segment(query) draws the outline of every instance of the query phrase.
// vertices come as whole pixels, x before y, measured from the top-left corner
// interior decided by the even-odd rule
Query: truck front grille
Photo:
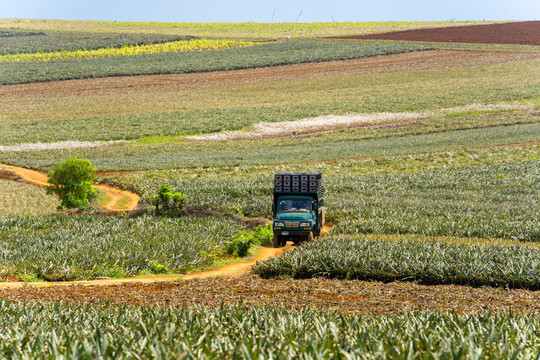
[[[287,227],[299,227],[300,222],[287,222],[286,220],[285,225]]]

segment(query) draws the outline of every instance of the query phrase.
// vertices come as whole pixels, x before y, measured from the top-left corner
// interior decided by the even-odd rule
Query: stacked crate
[[[274,193],[320,193],[324,192],[323,181],[321,172],[281,172],[275,175],[274,188]]]

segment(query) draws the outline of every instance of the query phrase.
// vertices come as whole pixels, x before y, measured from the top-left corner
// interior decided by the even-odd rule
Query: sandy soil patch
[[[95,148],[118,145],[126,142],[122,140],[117,141],[98,142],[78,141],[64,141],[52,143],[30,143],[8,146],[0,146],[0,152],[11,152],[30,151],[53,150],[67,149],[86,148]]]
[[[189,136],[184,139],[188,140],[199,141],[222,141],[258,139],[270,137],[274,137],[287,134],[299,134],[305,132],[316,132],[322,129],[326,130],[333,130],[348,127],[358,127],[365,124],[392,123],[441,115],[456,112],[482,111],[497,110],[527,110],[532,108],[527,105],[499,104],[491,105],[474,104],[466,106],[427,112],[413,113],[386,113],[364,114],[352,114],[339,116],[333,115],[302,119],[294,121],[279,122],[273,123],[264,122],[256,124],[243,131],[227,132]]]

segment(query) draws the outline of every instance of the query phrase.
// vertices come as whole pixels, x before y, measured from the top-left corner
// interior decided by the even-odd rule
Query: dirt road
[[[263,261],[281,254],[286,250],[291,249],[290,244],[285,247],[279,248],[261,247],[257,253],[253,258],[246,262],[228,264],[219,268],[205,271],[196,272],[188,274],[179,274],[157,275],[145,277],[141,277],[117,279],[105,279],[86,281],[41,282],[30,283],[18,282],[0,282],[0,289],[14,289],[26,287],[36,287],[67,286],[84,285],[88,286],[105,285],[125,284],[148,283],[169,282],[178,279],[189,280],[197,278],[209,278],[218,276],[229,277],[234,277],[246,274],[256,262]]]
[[[99,191],[105,195],[105,201],[99,205],[104,209],[111,211],[129,211],[135,209],[140,199],[140,196],[131,192],[114,188],[110,186],[101,184],[95,186]],[[14,174],[21,179],[28,183],[43,187],[49,185],[47,182],[48,177],[46,173],[19,167],[12,166],[10,165],[0,164],[0,169]]]

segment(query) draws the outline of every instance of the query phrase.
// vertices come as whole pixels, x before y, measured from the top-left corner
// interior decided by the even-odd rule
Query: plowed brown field
[[[235,278],[212,278],[148,284],[141,283],[101,286],[71,286],[40,288],[29,287],[0,290],[0,297],[22,302],[34,301],[41,302],[65,301],[70,302],[97,302],[153,305],[187,306],[192,305],[219,306],[223,303],[263,306],[267,305],[300,308],[312,307],[321,310],[339,310],[355,313],[391,313],[416,310],[430,310],[468,312],[482,312],[488,310],[508,310],[540,313],[540,292],[520,290],[508,290],[492,288],[474,288],[463,286],[426,286],[413,283],[392,283],[386,284],[375,282],[315,279],[307,280],[263,280],[254,276],[247,275]]]
[[[369,39],[394,40],[441,42],[482,43],[499,44],[540,45],[540,21],[529,21],[525,22],[515,22],[494,24],[478,25],[470,25],[450,27],[429,28],[392,32],[375,34],[345,37],[352,39]]]

